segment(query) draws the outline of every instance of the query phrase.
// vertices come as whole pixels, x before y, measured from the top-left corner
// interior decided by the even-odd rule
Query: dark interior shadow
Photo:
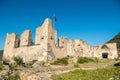
[[[116,63],[115,62],[114,66],[120,66],[120,62]]]

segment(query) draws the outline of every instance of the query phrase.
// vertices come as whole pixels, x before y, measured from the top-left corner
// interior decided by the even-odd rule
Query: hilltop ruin
[[[55,29],[53,27],[52,22],[48,17],[41,26],[36,29],[35,42],[33,46],[32,39],[32,32],[30,30],[26,30],[22,33],[21,38],[21,39],[18,37],[20,36],[15,33],[9,34],[7,32],[7,35],[4,50],[3,59],[4,61],[8,61],[12,60],[14,56],[18,56],[22,57],[24,62],[35,60],[49,62],[47,63],[54,61],[55,59],[64,57],[68,56],[79,57],[77,56],[85,57],[89,57],[106,58],[113,59],[118,57],[117,50],[117,48],[116,43],[111,43],[100,45],[96,47],[91,46],[85,42],[79,39],[75,40],[70,40],[66,38],[68,37],[61,37],[57,39],[56,34],[57,36],[57,33]]]

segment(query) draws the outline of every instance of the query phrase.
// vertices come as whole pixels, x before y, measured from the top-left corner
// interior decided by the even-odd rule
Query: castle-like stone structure
[[[79,39],[77,40],[68,40],[67,37],[61,37],[57,40],[56,36],[57,32],[56,31],[53,27],[52,24],[52,22],[48,17],[41,26],[36,29],[35,43],[33,45],[32,38],[32,32],[30,30],[26,30],[22,33],[21,38],[20,40],[19,37],[16,33],[8,34],[7,32],[7,35],[4,49],[3,60],[6,61],[10,61],[12,60],[14,56],[18,56],[22,57],[24,62],[35,60],[49,62],[54,61],[55,59],[64,57],[68,56],[79,57],[77,56],[86,57],[91,57],[104,58],[108,58],[112,59],[118,57],[117,50],[117,48],[116,43],[111,43],[100,45],[96,47],[91,46],[89,45],[85,42]]]

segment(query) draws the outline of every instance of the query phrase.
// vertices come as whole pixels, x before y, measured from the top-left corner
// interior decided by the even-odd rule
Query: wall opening
[[[50,39],[53,40],[53,37],[51,35]]]
[[[108,53],[102,53],[102,58],[108,58]]]
[[[45,37],[41,37],[41,40],[45,39],[43,38]]]
[[[80,44],[76,45],[79,46],[80,46]]]

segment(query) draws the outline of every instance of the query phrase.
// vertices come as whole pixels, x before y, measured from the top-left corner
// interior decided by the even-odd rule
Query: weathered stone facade
[[[24,62],[35,60],[49,62],[54,61],[55,59],[64,57],[69,55],[70,56],[74,56],[74,57],[78,56],[87,57],[94,57],[103,58],[103,53],[107,53],[108,58],[112,59],[118,57],[117,50],[117,48],[116,43],[112,43],[100,45],[96,47],[91,46],[89,45],[85,42],[79,39],[80,40],[69,40],[65,37],[60,37],[58,40],[58,45],[57,42],[56,35],[56,31],[53,27],[52,25],[52,21],[51,20],[47,18],[44,22],[40,28],[39,26],[36,30],[35,43],[33,46],[32,41],[32,32],[30,30],[26,30],[22,33],[21,38],[20,40],[18,35],[14,33],[10,34],[7,33],[7,35],[4,49],[3,60],[8,60],[8,61],[12,60],[13,56],[18,56],[22,57]]]

